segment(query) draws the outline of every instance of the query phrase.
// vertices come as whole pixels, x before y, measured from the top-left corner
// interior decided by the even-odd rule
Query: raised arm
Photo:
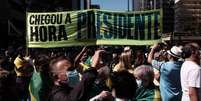
[[[98,74],[97,70],[101,67],[97,66],[99,65],[100,58],[100,54],[101,56],[102,52],[106,52],[103,50],[97,50],[94,55],[93,54],[91,68],[87,70],[83,73],[83,76],[81,82],[77,85],[75,87],[71,92],[69,96],[69,100],[67,101],[87,101],[88,99],[87,100],[88,89],[90,89]]]
[[[154,44],[154,45],[151,50],[148,56],[147,62],[151,64],[153,59],[154,59],[154,56],[155,50],[159,47],[158,44]]]
[[[75,60],[74,60],[76,64],[80,62],[82,57],[83,57],[83,56],[87,51],[88,50],[86,46],[84,47],[83,47],[82,51],[76,56]]]

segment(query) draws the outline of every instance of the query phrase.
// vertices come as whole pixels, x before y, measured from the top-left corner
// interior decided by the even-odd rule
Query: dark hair
[[[36,70],[42,72],[47,72],[50,70],[48,69],[49,65],[50,59],[47,55],[41,54],[37,56],[34,63],[36,67]]]
[[[165,44],[163,43],[158,43],[158,47],[154,50],[157,52],[161,51],[165,46]]]
[[[185,45],[182,49],[182,58],[185,58],[183,59],[188,58],[192,55],[192,53],[199,49],[199,46],[195,43],[189,43]]]
[[[0,68],[2,68],[8,71],[12,71],[14,68],[14,64],[12,64],[6,56],[4,56],[0,55]]]
[[[134,97],[137,87],[136,81],[134,76],[130,73],[128,71],[122,70],[124,71],[115,72],[111,74],[110,78],[112,83],[111,87],[113,88],[111,89],[115,89],[116,96],[117,98],[121,98],[132,99]]]
[[[112,54],[106,51],[106,52],[101,53],[100,56],[104,64],[110,63],[112,60]]]
[[[25,48],[23,47],[19,47],[17,48],[17,52],[19,55],[23,55],[25,52]]]
[[[69,61],[72,65],[73,66],[72,58],[71,60],[69,57],[63,56],[58,56],[60,57],[56,57],[51,60],[49,64],[49,65],[51,72],[57,62],[64,60],[65,60]]]
[[[66,60],[70,62],[71,63],[72,63],[70,58],[69,58],[65,56],[58,56],[60,57],[56,57],[51,60],[49,64],[49,68],[50,72],[49,73],[49,77],[50,77],[52,82],[59,77],[57,77],[57,73],[56,75],[54,69],[55,68],[55,64],[59,62],[59,61]]]

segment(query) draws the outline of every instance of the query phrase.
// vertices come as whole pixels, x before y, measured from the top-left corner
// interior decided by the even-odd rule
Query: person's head
[[[158,60],[161,61],[168,61],[168,55],[167,51],[163,50],[161,50],[158,55]]]
[[[136,50],[135,61],[135,65],[139,66],[139,65],[143,64],[144,60],[145,60],[145,56],[143,51],[142,50],[138,50],[137,52]]]
[[[143,87],[147,87],[152,84],[153,84],[154,77],[154,73],[152,68],[150,66],[146,65],[140,65],[142,66],[138,66],[134,71],[134,75],[136,79],[138,86],[138,87],[143,86]]]
[[[127,47],[124,47],[124,52],[131,52],[132,51],[130,47],[129,46],[125,46]]]
[[[10,58],[14,55],[15,51],[13,47],[14,46],[8,46],[7,50],[5,52],[5,56],[9,57]]]
[[[26,54],[25,48],[24,47],[20,47],[17,49],[18,55],[21,55],[19,56],[24,57]]]
[[[35,58],[34,64],[36,68],[37,71],[42,72],[48,72],[49,70],[48,66],[49,68],[50,57],[46,56],[48,55],[41,54],[39,55]]]
[[[127,71],[118,71],[120,72],[115,72],[110,75],[111,85],[113,97],[114,95],[116,98],[131,99],[134,97],[137,87],[136,81],[134,76],[130,73]]]
[[[12,71],[14,67],[13,66],[7,57],[5,56],[0,55],[0,66],[3,70],[4,69],[8,71]]]
[[[67,74],[68,70],[70,70],[72,66],[72,62],[71,61],[68,57],[63,56],[59,56],[61,57],[58,57],[50,61],[49,67],[50,67],[51,74],[54,84],[60,86],[62,84],[66,84],[68,80]]]
[[[125,69],[130,69],[131,67],[131,63],[130,56],[126,53],[124,52],[120,55],[119,60],[120,68]]]
[[[137,50],[136,53],[136,58],[144,58],[144,54],[142,50]]]
[[[8,74],[9,76],[9,72],[10,70],[8,68],[9,64],[8,60],[3,56],[0,56],[0,79],[6,77]]]
[[[183,50],[182,48],[183,52],[182,55],[184,59],[189,59],[196,62],[196,63],[200,64],[200,55],[199,48],[200,48],[198,44],[194,43],[188,43],[190,44],[186,44],[183,48]]]
[[[114,47],[112,55],[113,55],[113,60],[114,60],[118,61],[119,57],[122,52],[122,48],[116,47]]]
[[[174,46],[169,50],[167,51],[168,55],[168,59],[171,60],[176,61],[180,58],[182,57],[182,47]]]
[[[128,46],[125,47],[123,52],[127,54],[128,54],[128,55],[130,59],[131,62],[132,54],[132,49]]]
[[[118,61],[119,58],[117,53],[112,53],[112,58],[114,61]]]

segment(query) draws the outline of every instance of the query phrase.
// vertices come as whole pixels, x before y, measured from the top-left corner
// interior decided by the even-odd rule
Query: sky
[[[91,0],[91,3],[94,4],[99,4],[101,9],[109,10],[120,11],[127,11],[128,9],[128,0]],[[130,2],[130,11],[131,9],[131,0],[129,0]]]

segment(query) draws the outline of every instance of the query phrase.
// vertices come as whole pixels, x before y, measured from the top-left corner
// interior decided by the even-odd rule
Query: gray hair
[[[147,65],[143,65],[139,66],[134,70],[134,74],[136,78],[137,77],[143,80],[147,80],[147,78],[150,82],[154,80],[154,72],[152,67]]]

